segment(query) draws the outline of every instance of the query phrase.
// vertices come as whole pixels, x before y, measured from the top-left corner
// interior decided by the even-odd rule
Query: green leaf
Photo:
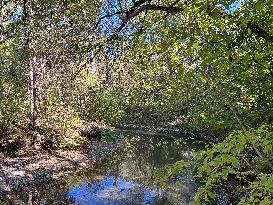
[[[208,192],[208,196],[213,199],[216,197],[216,194],[212,192]]]
[[[263,199],[259,204],[260,205],[268,205],[272,204],[272,202],[269,197],[267,197]]]
[[[272,149],[272,144],[267,144],[264,148],[264,150],[263,148],[264,153],[269,153]]]
[[[263,9],[264,5],[264,1],[257,1],[259,2],[255,4],[254,8],[258,10],[259,10]]]
[[[236,160],[232,162],[232,164],[235,168],[239,168],[240,166],[240,162],[237,160]]]

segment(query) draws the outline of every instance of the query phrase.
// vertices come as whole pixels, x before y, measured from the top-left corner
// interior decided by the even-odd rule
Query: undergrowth
[[[251,204],[260,204],[267,205],[272,204],[273,200],[273,164],[273,132],[271,131],[271,127],[264,125],[256,129],[252,129],[241,131],[232,131],[223,142],[216,144],[207,146],[205,151],[196,152],[193,161],[189,162],[178,162],[163,169],[157,171],[154,178],[159,181],[162,186],[166,185],[166,181],[179,174],[189,167],[192,167],[192,173],[198,180],[202,182],[202,186],[198,189],[192,202],[192,204],[209,204],[215,200],[217,191],[221,187],[226,188],[229,193],[237,193],[230,196],[230,202],[242,205]]]

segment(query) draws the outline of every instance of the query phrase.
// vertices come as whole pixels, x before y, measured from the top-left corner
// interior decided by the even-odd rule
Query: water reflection
[[[67,197],[73,199],[75,204],[187,204],[193,195],[196,185],[193,179],[185,173],[176,179],[182,184],[178,187],[171,183],[169,188],[163,191],[155,187],[144,186],[144,183],[147,178],[152,176],[155,170],[162,167],[167,164],[173,163],[178,160],[189,160],[192,156],[192,151],[197,150],[203,147],[203,143],[188,139],[182,139],[163,136],[156,136],[138,135],[127,133],[125,136],[125,144],[123,148],[112,155],[112,156],[97,164],[92,172],[92,176],[78,184],[70,187],[67,193]]]
[[[162,191],[152,190],[147,187],[141,188],[141,186],[131,180],[127,180],[119,178],[115,178],[112,176],[104,176],[100,181],[91,183],[85,182],[77,186],[71,187],[67,193],[68,197],[73,199],[75,204],[102,204],[100,205],[107,204],[130,204],[143,203],[147,204],[153,201],[155,197],[161,194]]]
[[[167,137],[165,136],[152,136],[128,132],[123,134],[125,138],[125,143],[123,147],[96,165],[90,170],[86,170],[68,178],[64,181],[60,181],[54,184],[48,185],[37,189],[31,192],[33,204],[75,204],[73,205],[127,204],[188,204],[191,198],[197,185],[193,179],[186,173],[184,173],[176,179],[181,182],[179,187],[175,185],[175,180],[169,184],[167,189],[161,190],[156,187],[152,187],[145,184],[146,179],[152,176],[155,170],[162,167],[167,164],[173,163],[179,160],[190,160],[192,156],[192,151],[201,149],[205,145],[201,142],[195,141],[191,139]],[[22,202],[27,203],[29,199],[29,193],[22,193],[18,197]]]

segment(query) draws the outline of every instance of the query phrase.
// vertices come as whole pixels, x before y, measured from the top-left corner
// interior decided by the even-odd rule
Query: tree
[[[188,2],[178,1],[169,2],[161,1],[137,1],[99,18],[99,22],[111,17],[119,17],[120,21],[111,28],[113,34],[109,36],[105,42],[109,45],[116,38],[125,41],[124,46],[129,52],[122,50],[117,51],[120,60],[114,59],[118,66],[121,61],[131,62],[125,66],[135,73],[141,73],[141,79],[146,78],[148,82],[144,81],[147,89],[147,83],[155,93],[160,93],[168,95],[173,96],[173,100],[168,101],[176,101],[176,94],[181,101],[172,107],[180,107],[180,115],[177,119],[189,120],[185,124],[195,121],[200,126],[206,124],[211,128],[224,128],[231,129],[238,124],[236,115],[244,125],[249,127],[258,125],[262,121],[270,122],[273,116],[264,110],[272,109],[271,98],[266,92],[272,89],[271,80],[271,66],[269,60],[271,56],[272,37],[270,24],[271,20],[269,14],[272,10],[271,1],[256,1],[252,2],[244,1],[239,2],[231,1],[192,1]],[[154,77],[162,72],[169,76],[176,76],[168,82],[166,78]],[[163,90],[159,91],[157,86],[163,82],[166,80]],[[155,76],[148,77],[148,71],[154,72]],[[143,93],[142,96],[152,96],[151,93]],[[173,87],[167,91],[163,91],[168,86]],[[146,88],[141,87],[139,92],[143,92]],[[135,76],[129,79],[134,81]],[[133,68],[135,64],[139,68]]]

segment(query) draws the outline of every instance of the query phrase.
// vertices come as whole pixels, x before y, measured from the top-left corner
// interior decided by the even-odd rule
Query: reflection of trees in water
[[[154,170],[166,164],[172,163],[180,159],[186,158],[188,159],[192,148],[190,143],[180,139],[154,136],[135,135],[131,136],[129,135],[125,137],[125,143],[124,147],[105,160],[95,166],[97,176],[98,175],[106,175],[110,176],[102,179],[96,180],[90,183],[92,187],[89,196],[102,190],[108,193],[114,193],[114,195],[109,196],[107,200],[119,200],[119,202],[127,202],[124,204],[133,204],[130,202],[142,202],[144,195],[151,192],[146,190],[142,183],[146,177],[152,176]],[[177,201],[178,199],[183,203],[189,200],[189,193],[192,187],[182,186],[182,188],[170,187],[169,191],[165,193],[163,198],[159,197],[155,198],[157,204],[165,204],[170,201]],[[130,191],[125,194],[118,195],[114,190],[118,190],[122,188],[117,183],[123,178],[128,179],[128,182],[134,179],[133,187],[129,189]],[[109,184],[109,179],[113,177],[113,181]],[[140,182],[137,184],[134,182]],[[99,201],[99,198],[95,199]]]
[[[153,175],[153,173],[156,169],[168,164],[176,162],[178,160],[186,160],[190,159],[192,150],[200,149],[200,144],[190,140],[169,137],[163,136],[151,136],[131,134],[127,134],[125,138],[125,143],[124,148],[120,150],[114,154],[108,159],[97,165],[97,168],[105,171],[110,170],[112,175],[127,178],[138,180],[140,183],[145,178]]]
[[[140,184],[144,182],[145,178],[152,176],[155,170],[162,167],[167,164],[173,163],[178,160],[184,159],[190,159],[192,150],[199,150],[203,145],[193,140],[185,139],[181,139],[163,136],[159,136],[141,135],[133,133],[125,135],[125,143],[124,147],[118,150],[110,156],[99,163],[95,164],[94,169],[87,170],[69,178],[66,182],[61,182],[35,189],[34,191],[29,191],[23,192],[16,198],[26,203],[29,201],[29,195],[31,195],[33,204],[39,204],[44,201],[47,204],[71,204],[68,200],[66,194],[67,190],[71,187],[86,182],[91,185],[97,186],[95,185],[101,181],[100,176],[109,175],[114,177],[114,184],[119,178],[124,178],[130,180],[134,180]],[[169,193],[181,193],[181,191],[175,191],[173,190]],[[173,198],[173,194],[172,196],[167,198]],[[181,197],[184,199],[187,197]]]
[[[1,204],[14,205],[18,204],[19,205],[28,204],[37,205],[46,204],[55,205],[64,204],[68,205],[73,204],[73,200],[66,197],[66,193],[67,189],[65,187],[65,183],[54,183],[54,186],[50,185],[46,185],[36,188],[31,188],[22,190],[20,193],[16,193],[16,194],[5,197],[6,198],[2,200],[0,197],[0,202]]]

